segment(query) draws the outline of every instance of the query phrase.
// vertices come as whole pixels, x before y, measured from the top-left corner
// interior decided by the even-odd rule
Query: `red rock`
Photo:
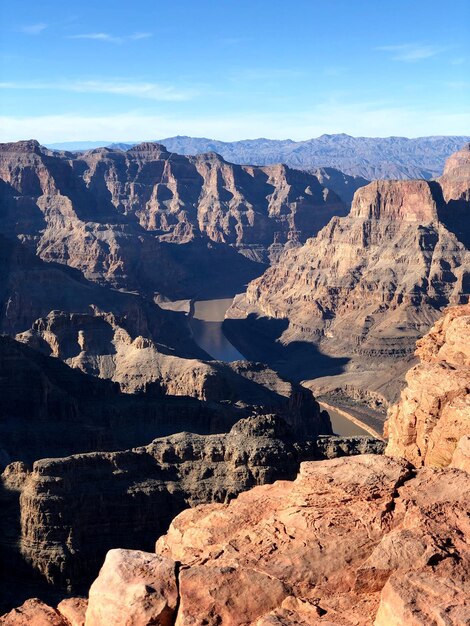
[[[416,354],[420,359],[420,363],[410,370],[406,376],[407,387],[402,391],[400,402],[390,409],[385,431],[389,438],[385,454],[404,457],[417,466],[428,465],[443,467],[452,464],[463,469],[465,465],[463,447],[459,450],[455,462],[452,461],[459,440],[470,433],[470,305],[449,308],[444,315],[433,327],[427,335],[417,342]]]
[[[57,611],[65,618],[71,626],[85,626],[85,618],[88,602],[86,598],[68,598],[61,601],[57,607]]]
[[[251,623],[261,626],[318,626],[325,624],[340,626],[381,626],[439,624],[437,615],[449,615],[447,626],[463,626],[470,604],[470,548],[465,538],[470,536],[470,522],[467,515],[470,481],[466,472],[453,469],[436,470],[424,468],[413,474],[403,460],[365,456],[302,464],[299,476],[293,483],[284,481],[252,489],[227,505],[205,505],[183,512],[173,521],[167,534],[157,541],[157,553],[181,562],[180,585],[181,602],[176,625],[228,624],[238,626]],[[252,580],[253,572],[270,578],[262,594],[256,590],[260,579]],[[264,592],[273,588],[267,600]]]
[[[470,473],[470,435],[464,435],[457,443],[457,445],[454,451],[450,465],[457,468],[464,470]]]
[[[66,619],[57,611],[44,603],[40,600],[35,598],[27,600],[22,606],[14,609],[0,618],[0,626],[70,626]]]
[[[188,568],[180,571],[179,586],[181,597],[176,626],[191,626],[195,624],[214,626],[221,623],[225,626],[235,626],[243,624],[251,624],[258,618],[282,603],[288,594],[288,589],[279,579],[253,569],[228,566],[218,567],[214,565]]]
[[[109,551],[98,577],[90,588],[88,606],[86,614],[86,626],[164,626],[171,626],[174,622],[178,596],[175,573],[175,562],[157,555],[138,551],[116,549]]]
[[[431,578],[423,572],[417,573],[395,574],[389,580],[382,591],[380,604],[374,626],[428,626],[441,624],[457,626],[463,626],[470,624],[470,589],[467,583],[465,591],[455,587],[454,583],[445,579],[440,579],[434,576]]]

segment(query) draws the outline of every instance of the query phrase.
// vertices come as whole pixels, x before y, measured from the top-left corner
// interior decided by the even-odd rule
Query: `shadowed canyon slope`
[[[20,525],[14,535],[14,515],[2,517],[2,529],[6,539],[3,543],[4,555],[12,565],[10,581],[23,574],[28,582],[37,578],[63,592],[71,589],[83,591],[96,575],[107,550],[114,547],[151,549],[156,538],[167,529],[173,517],[186,507],[206,502],[224,502],[257,484],[269,483],[280,478],[294,479],[302,460],[383,451],[383,442],[369,438],[321,437],[317,440],[297,440],[292,429],[280,418],[273,416],[254,416],[238,422],[227,435],[198,435],[186,432],[155,440],[147,446],[117,452],[81,454],[59,459],[43,459],[35,462],[32,469],[21,463],[10,464],[3,473],[3,502],[13,508],[14,501],[18,502]]]
[[[58,359],[44,355],[8,337],[0,337],[0,384],[2,396],[0,423],[2,465],[17,460],[30,462],[42,457],[61,456],[84,451],[121,449],[146,443],[155,437],[185,430],[202,433],[225,432],[239,419],[253,412],[275,412],[283,416],[299,436],[332,433],[329,419],[321,412],[310,391],[299,385],[286,382],[266,366],[244,362],[228,366],[216,363],[212,370],[204,372],[202,363],[187,384],[188,393],[176,396],[164,395],[165,390],[158,382],[146,385],[145,394],[122,394],[117,384],[90,376],[69,367]],[[206,402],[187,395],[196,395],[198,387]],[[187,368],[194,364],[190,361]]]
[[[466,302],[470,292],[470,254],[468,246],[470,231],[470,204],[465,201],[465,187],[469,180],[461,172],[466,170],[463,164],[455,176],[449,166],[440,182],[412,181],[376,181],[356,191],[350,214],[346,217],[336,217],[314,238],[301,247],[285,252],[276,264],[249,285],[245,295],[236,299],[227,315],[226,327],[232,339],[248,357],[254,358],[258,350],[255,342],[244,341],[244,336],[257,336],[256,342],[269,354],[272,350],[270,362],[284,372],[289,371],[296,354],[297,375],[306,379],[331,374],[341,374],[333,379],[316,380],[313,388],[323,391],[339,387],[354,395],[375,392],[386,401],[396,397],[401,384],[401,377],[413,352],[416,339],[424,334],[447,305]],[[449,160],[461,162],[460,154],[468,154],[467,147]]]
[[[0,176],[2,180],[1,227],[4,234],[18,237],[44,260],[59,262],[81,270],[87,278],[99,283],[152,296],[157,293],[176,298],[233,293],[261,271],[270,254],[278,254],[279,245],[304,241],[326,224],[333,215],[344,215],[347,209],[335,193],[322,186],[315,176],[280,165],[260,167],[231,165],[214,153],[189,157],[168,152],[163,145],[148,143],[135,146],[126,152],[102,148],[79,154],[50,152],[33,140],[0,146]]]

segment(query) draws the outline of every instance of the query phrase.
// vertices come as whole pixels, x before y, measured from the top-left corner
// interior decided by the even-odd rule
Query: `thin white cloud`
[[[79,80],[75,81],[55,82],[41,82],[37,81],[29,82],[0,82],[0,89],[25,90],[46,90],[44,91],[56,90],[77,93],[90,93],[113,94],[131,97],[148,99],[159,101],[183,101],[192,99],[197,93],[193,90],[189,90],[179,89],[170,85],[164,85],[152,82],[141,82],[121,80]]]
[[[149,32],[137,32],[130,35],[129,34],[128,39],[133,40],[140,40],[149,38],[153,36],[153,34]]]
[[[405,44],[381,46],[375,49],[382,51],[392,53],[391,59],[406,62],[415,62],[433,57],[443,52],[446,48],[435,45],[429,45],[414,43],[408,43],[410,44]]]
[[[229,141],[246,138],[268,137],[301,140],[327,133],[346,132],[355,136],[406,136],[411,137],[435,135],[465,135],[470,127],[470,111],[462,107],[454,112],[386,106],[382,103],[359,103],[342,105],[326,102],[307,111],[300,111],[288,115],[268,112],[248,114],[207,114],[203,116],[152,115],[139,110],[113,115],[89,116],[78,113],[58,115],[17,117],[13,116],[0,116],[1,141],[14,141],[27,137],[33,137],[46,144],[55,142],[89,140],[118,141],[133,141],[142,138],[152,138],[178,135],[205,136]]]
[[[24,25],[18,29],[21,32],[25,34],[32,35],[37,35],[44,31],[48,26],[46,23],[37,23],[26,25]]]
[[[67,39],[80,39],[101,41],[109,43],[120,44],[124,43],[127,41],[132,41],[145,39],[152,37],[152,33],[148,32],[136,32],[129,35],[120,36],[116,36],[106,32],[94,32],[92,33],[84,33],[73,35],[68,36]]]

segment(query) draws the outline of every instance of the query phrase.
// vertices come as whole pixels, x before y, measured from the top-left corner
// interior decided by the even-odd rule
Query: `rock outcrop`
[[[280,165],[264,167],[230,165],[216,153],[187,157],[168,152],[161,144],[143,143],[125,151],[102,148],[79,154],[50,152],[32,140],[0,145],[0,162],[2,233],[19,238],[44,260],[57,262],[79,269],[90,280],[153,297],[157,292],[176,299],[240,290],[244,284],[262,271],[272,245],[300,242],[313,235],[335,215],[344,215],[347,210],[336,194],[322,186],[315,176]],[[238,249],[248,256],[238,255]]]
[[[461,148],[462,149],[455,153],[447,160],[443,174],[438,180],[443,190],[444,197],[447,202],[452,200],[456,201],[463,200],[469,203],[470,199],[470,142]]]
[[[454,204],[445,202],[438,182],[415,181],[376,181],[356,191],[350,214],[344,218],[336,217],[314,238],[301,247],[287,251],[259,278],[250,283],[245,295],[237,298],[227,313],[226,330],[232,341],[251,359],[261,350],[269,356],[268,362],[286,375],[290,362],[295,363],[298,376],[305,379],[317,378],[312,385],[316,393],[339,388],[355,388],[382,395],[385,404],[398,396],[404,372],[409,367],[416,340],[429,329],[447,305],[466,303],[470,292],[470,251],[466,244],[470,235],[470,205],[466,203],[467,213],[457,226],[453,217]]]
[[[158,535],[164,533],[174,516],[187,507],[206,502],[225,502],[253,486],[272,482],[277,479],[294,479],[302,460],[383,451],[383,442],[370,438],[321,437],[317,440],[297,441],[286,423],[276,416],[258,416],[240,420],[228,434],[205,436],[183,433],[155,440],[148,446],[125,451],[82,454],[59,459],[43,459],[35,462],[31,471],[22,463],[10,464],[3,473],[3,501],[11,506],[15,498],[19,505],[19,515],[13,509],[10,517],[4,515],[2,522],[4,536],[12,538],[6,548],[8,561],[19,566],[17,549],[30,567],[29,577],[36,574],[39,579],[62,589],[84,590],[96,574],[108,549],[116,547],[150,549]],[[14,530],[19,517],[21,528]]]
[[[288,383],[263,364],[240,362],[229,365],[221,364],[208,372],[193,370],[193,384],[185,389],[196,397],[200,385],[201,396],[211,399],[207,402],[187,395],[168,396],[157,382],[146,386],[144,394],[123,394],[116,383],[98,379],[71,368],[56,358],[44,355],[6,336],[0,337],[0,389],[2,400],[0,411],[0,462],[3,466],[12,461],[31,462],[39,458],[63,456],[80,452],[124,449],[151,441],[156,437],[183,431],[205,434],[227,432],[238,420],[251,414],[275,412],[283,416],[299,437],[331,434],[331,426],[326,413],[321,411],[311,392],[298,384]],[[192,369],[198,362],[186,361],[188,379]],[[198,386],[197,375],[202,377]]]
[[[144,625],[173,626],[178,606],[179,594],[177,583],[177,567],[174,561],[160,557],[156,554],[118,549],[108,552],[101,575],[90,588],[89,597],[89,606],[86,617],[86,624],[107,624],[115,626]]]
[[[0,626],[69,626],[69,622],[60,614],[58,610],[54,609],[38,599],[34,598],[28,600],[21,606],[12,610],[0,618]]]
[[[468,436],[470,432],[470,305],[449,308],[427,335],[418,341],[416,354],[420,362],[406,374],[406,388],[402,391],[400,401],[390,409],[385,431],[388,437],[387,454],[405,458],[418,467],[424,465],[443,467],[451,464],[464,469],[468,466]]]
[[[118,624],[126,624],[125,618],[136,617],[132,623],[139,626],[153,622],[139,619],[135,600],[139,587],[132,584],[136,564],[143,565],[138,580],[144,606],[157,605],[156,616],[163,606],[174,607],[174,581],[176,572],[179,597],[171,619],[177,626],[205,624],[309,626],[337,624],[343,626],[427,626],[444,622],[450,626],[461,626],[470,620],[469,585],[470,555],[466,538],[470,530],[465,512],[470,491],[469,474],[455,469],[433,470],[427,467],[413,472],[405,461],[381,456],[363,456],[302,464],[299,475],[294,482],[281,481],[252,489],[228,504],[205,505],[184,511],[172,523],[167,534],[157,541],[156,555],[118,551],[111,552],[91,590],[86,619],[86,626],[105,626],[102,616],[113,615],[113,607],[119,607]],[[147,580],[151,580],[155,569],[166,569],[168,575],[143,588]],[[112,586],[106,584],[111,578],[117,582]],[[112,566],[119,563],[117,574]]]

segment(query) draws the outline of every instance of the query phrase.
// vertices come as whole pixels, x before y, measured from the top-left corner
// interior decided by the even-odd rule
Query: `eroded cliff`
[[[205,502],[227,502],[241,492],[259,484],[270,483],[279,478],[294,479],[302,460],[371,452],[383,452],[383,442],[370,438],[322,437],[310,440],[299,440],[284,420],[275,416],[254,416],[237,422],[228,434],[203,436],[185,433],[155,440],[148,446],[117,452],[81,454],[59,459],[43,459],[35,462],[31,471],[25,464],[15,463],[8,466],[2,476],[5,502],[19,501],[19,529],[14,533],[14,514],[2,518],[3,534],[11,539],[3,547],[12,566],[11,580],[16,566],[21,574],[21,562],[25,561],[30,568],[29,579],[35,577],[62,590],[84,590],[83,584],[90,583],[97,572],[108,549],[115,547],[150,549],[157,536],[165,532],[173,517],[185,508]]]
[[[406,458],[416,466],[426,465],[443,467],[452,463],[453,455],[457,453],[457,466],[470,469],[470,457],[465,460],[465,442],[470,432],[470,305],[449,308],[427,334],[417,342],[416,355],[420,362],[406,374],[406,386],[401,395],[400,401],[389,410],[385,433],[388,438],[387,454]],[[463,438],[460,448],[459,441]]]
[[[356,191],[350,214],[345,218],[336,217],[315,237],[296,249],[287,251],[259,278],[250,283],[245,295],[237,298],[227,314],[226,329],[233,341],[252,359],[261,350],[271,358],[267,361],[287,373],[291,362],[295,362],[301,379],[317,379],[310,383],[315,392],[331,391],[338,388],[357,395],[371,393],[381,396],[384,404],[397,397],[404,373],[410,364],[415,341],[427,331],[447,305],[466,303],[470,292],[470,252],[468,246],[470,205],[463,203],[466,212],[457,225],[453,201],[447,203],[438,182],[414,181],[376,181]]]

